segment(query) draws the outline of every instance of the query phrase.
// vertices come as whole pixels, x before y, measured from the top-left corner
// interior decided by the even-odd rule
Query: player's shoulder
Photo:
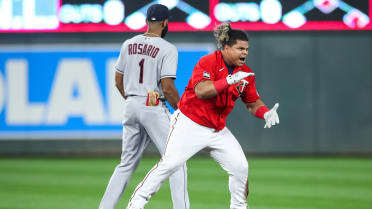
[[[163,47],[161,48],[165,48],[171,51],[177,51],[177,47],[173,44],[162,38],[158,38],[158,43]]]
[[[245,64],[241,67],[244,72],[250,72],[250,73],[254,71],[247,65]]]
[[[143,35],[136,35],[124,41],[124,43],[129,43],[136,42],[143,37],[140,37]]]
[[[122,48],[123,48],[129,44],[135,42],[135,40],[137,40],[139,35],[135,35],[137,36],[134,36],[128,39],[124,40],[122,44]]]
[[[218,57],[218,52],[216,51],[214,52],[203,56],[199,59],[199,63],[208,64],[215,63],[217,61]]]

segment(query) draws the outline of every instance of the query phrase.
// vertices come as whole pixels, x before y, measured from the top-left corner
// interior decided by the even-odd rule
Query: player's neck
[[[154,37],[160,37],[160,34],[150,31],[148,31],[144,33],[145,36]]]
[[[234,68],[235,67],[231,61],[230,60],[228,55],[225,51],[221,50],[223,60],[226,66],[233,67]]]

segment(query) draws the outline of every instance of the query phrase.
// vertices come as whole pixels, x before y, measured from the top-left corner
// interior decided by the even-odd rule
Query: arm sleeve
[[[255,84],[255,77],[251,77],[249,80],[249,83],[243,94],[241,98],[244,103],[249,103],[256,102],[260,97],[256,89]]]
[[[161,71],[160,79],[168,77],[172,77],[176,78],[177,67],[178,61],[178,53],[177,48],[173,46],[168,52],[164,55],[162,64]]]
[[[120,54],[118,58],[114,67],[115,67],[116,72],[123,74],[125,73],[124,71],[126,63],[125,62],[125,48],[126,44],[125,41],[122,45],[120,52]]]
[[[202,81],[207,80],[209,80],[214,81],[215,79],[214,71],[213,70],[213,66],[210,64],[208,64],[204,57],[202,58],[201,58],[194,68],[191,79],[191,83],[192,87],[194,87],[199,83]]]

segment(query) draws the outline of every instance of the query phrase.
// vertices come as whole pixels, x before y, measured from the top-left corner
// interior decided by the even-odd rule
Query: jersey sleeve
[[[191,82],[191,87],[194,88],[197,84],[201,82],[201,81],[208,80],[214,81],[215,79],[214,71],[213,69],[213,65],[212,65],[207,61],[207,57],[202,57],[198,62],[194,68],[190,82]]]
[[[257,91],[255,84],[255,77],[250,77],[249,82],[246,89],[245,90],[241,97],[243,102],[246,103],[252,103],[257,101],[260,97]]]
[[[114,67],[115,67],[116,72],[123,74],[126,72],[124,72],[126,63],[125,62],[125,49],[126,43],[125,41],[122,45],[120,52],[120,54],[118,58]]]
[[[174,46],[172,46],[167,52],[164,56],[163,59],[160,76],[160,79],[168,77],[171,77],[176,78],[177,67],[178,61],[178,52],[176,47]]]

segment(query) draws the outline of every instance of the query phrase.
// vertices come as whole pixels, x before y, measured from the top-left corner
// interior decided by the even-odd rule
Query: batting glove
[[[274,107],[264,114],[264,118],[266,123],[264,127],[265,128],[271,128],[271,126],[278,124],[279,124],[279,118],[277,112],[278,106],[279,108],[279,103],[276,103],[274,106]]]
[[[249,76],[254,76],[254,73],[250,73],[239,71],[238,72],[232,75],[227,76],[226,79],[228,84],[230,85],[235,84],[239,82],[243,79]]]

